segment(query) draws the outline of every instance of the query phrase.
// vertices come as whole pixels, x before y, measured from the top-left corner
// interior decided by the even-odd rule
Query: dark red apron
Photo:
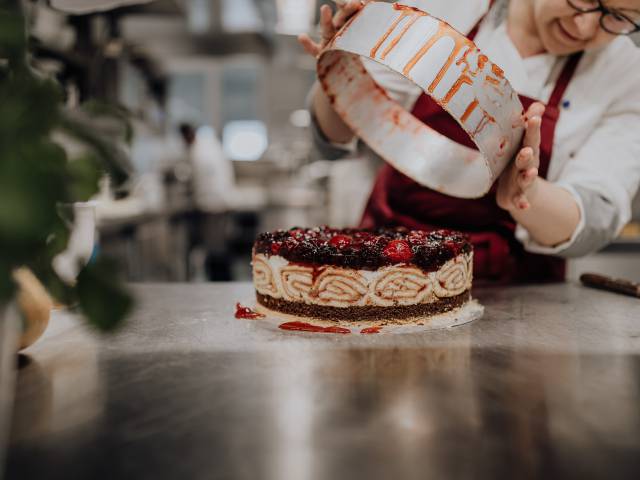
[[[379,173],[361,223],[362,228],[389,227],[403,226],[410,229],[431,230],[444,228],[460,230],[468,233],[474,246],[474,277],[482,282],[503,284],[514,283],[559,282],[565,280],[566,264],[562,258],[528,253],[514,237],[516,223],[508,212],[498,207],[496,200],[497,182],[488,194],[481,198],[474,200],[454,198],[421,186],[386,163]],[[558,79],[542,119],[539,175],[543,178],[547,176],[552,155],[555,131],[560,114],[560,108],[564,94],[578,66],[582,53],[576,53],[568,59]],[[462,127],[429,96],[423,93],[415,105],[412,114],[430,127],[458,143],[477,149]],[[525,110],[537,100],[519,95]],[[468,36],[472,40],[478,32],[479,23]]]

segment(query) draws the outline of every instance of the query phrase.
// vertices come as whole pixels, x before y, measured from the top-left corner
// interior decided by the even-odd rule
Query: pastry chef
[[[597,251],[615,238],[631,216],[631,204],[640,182],[640,48],[636,47],[630,35],[640,31],[640,0],[466,0],[464,7],[448,0],[408,0],[401,3],[416,6],[444,20],[474,40],[478,47],[503,69],[525,107],[526,134],[520,151],[486,197],[474,200],[452,198],[419,185],[387,164],[380,169],[362,221],[363,227],[402,226],[412,229],[452,228],[468,232],[475,247],[474,275],[479,279],[502,283],[562,281],[565,275],[565,259]],[[420,120],[458,143],[473,145],[458,124],[416,86],[370,60],[365,67],[392,98],[411,111]],[[361,148],[375,155],[355,140],[352,132],[333,110],[327,97],[316,84],[310,96],[316,141],[326,158],[335,159]],[[304,34],[299,41],[314,57],[351,15],[363,6],[360,0],[341,0],[335,13],[327,4],[320,9],[322,38],[318,44]]]

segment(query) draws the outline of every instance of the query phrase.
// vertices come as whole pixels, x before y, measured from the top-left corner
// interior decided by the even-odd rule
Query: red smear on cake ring
[[[280,325],[279,326],[280,329],[292,331],[301,331],[305,332],[322,333],[349,334],[352,332],[349,329],[341,327],[335,326],[326,327],[318,326],[298,321],[294,321],[292,322],[287,322]]]

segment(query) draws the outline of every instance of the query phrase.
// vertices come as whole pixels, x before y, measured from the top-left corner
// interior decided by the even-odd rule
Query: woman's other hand
[[[308,35],[304,34],[299,37],[299,41],[307,52],[315,58],[332,39],[340,28],[356,13],[364,6],[365,2],[361,0],[335,0],[337,8],[335,15],[330,6],[326,5],[321,6],[320,15],[321,37],[320,42],[314,42]],[[331,102],[317,81],[312,90],[311,112],[320,132],[330,143],[347,144],[354,138],[354,134],[335,111]]]
[[[498,205],[509,212],[516,222],[529,232],[530,237],[540,245],[546,247],[555,247],[569,240],[579,224],[581,212],[576,200],[569,190],[545,180],[538,175],[540,162],[541,122],[546,107],[540,103],[533,103],[526,113],[526,131],[522,148],[516,157],[500,177],[498,185],[497,200]]]
[[[303,34],[298,37],[299,42],[310,55],[317,57],[322,49],[328,44],[342,26],[356,13],[364,6],[363,0],[335,0],[337,8],[335,15],[329,5],[322,5],[320,12],[320,23],[321,37],[320,41],[316,42],[311,39],[309,35]]]
[[[497,202],[500,207],[511,212],[529,210],[538,190],[540,157],[541,125],[545,107],[542,103],[536,102],[531,105],[526,113],[526,131],[522,147],[515,159],[507,168],[499,179],[497,195]]]

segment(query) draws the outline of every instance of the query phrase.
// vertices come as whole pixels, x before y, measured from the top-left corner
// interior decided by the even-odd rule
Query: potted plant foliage
[[[132,306],[132,298],[120,283],[116,267],[111,260],[99,256],[86,265],[79,266],[79,272],[75,281],[63,280],[52,266],[53,259],[66,249],[73,223],[73,209],[68,207],[91,198],[97,191],[100,178],[107,173],[115,186],[126,182],[128,169],[125,156],[111,139],[103,137],[93,128],[90,119],[100,116],[121,117],[121,112],[92,104],[78,112],[65,109],[62,89],[54,79],[48,78],[34,69],[31,62],[26,19],[19,0],[0,0],[0,316],[7,312],[7,306],[19,301],[24,314],[28,315],[28,296],[48,292],[60,303],[77,307],[91,325],[103,330],[113,329],[122,321]],[[72,138],[84,147],[77,153],[71,154],[60,146],[56,139],[61,137]],[[45,289],[28,288],[35,283],[41,283]]]

